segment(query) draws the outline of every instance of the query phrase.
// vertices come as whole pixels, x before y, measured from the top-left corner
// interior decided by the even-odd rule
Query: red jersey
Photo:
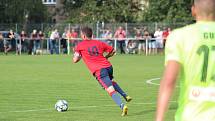
[[[81,55],[83,60],[91,72],[92,73],[94,74],[97,71],[103,68],[110,67],[111,65],[111,64],[103,55],[104,51],[105,52],[109,53],[113,51],[113,47],[110,46],[103,42],[96,40],[85,40],[81,42],[77,45],[77,46],[75,50],[77,52]]]
[[[162,35],[165,40],[168,36],[169,35],[169,31],[164,31]]]

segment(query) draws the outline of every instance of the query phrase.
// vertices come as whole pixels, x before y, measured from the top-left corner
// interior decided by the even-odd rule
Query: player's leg
[[[123,111],[122,116],[125,116],[127,113],[128,109],[122,101],[119,94],[117,92],[114,88],[112,84],[112,82],[109,77],[108,72],[106,69],[101,69],[100,72],[98,72],[96,73],[96,77],[98,81],[102,86],[108,93],[116,104],[120,107],[122,111]]]
[[[132,100],[132,98],[125,93],[122,89],[117,83],[117,81],[116,83],[113,79],[113,70],[112,66],[110,67],[107,68],[107,69],[109,76],[110,80],[112,80],[112,84],[115,90],[122,96],[123,96],[124,99],[128,102]]]
[[[118,84],[114,81],[112,81],[113,86],[116,91],[122,96],[123,96],[124,99],[128,102],[129,102],[133,99],[131,97],[126,94]]]

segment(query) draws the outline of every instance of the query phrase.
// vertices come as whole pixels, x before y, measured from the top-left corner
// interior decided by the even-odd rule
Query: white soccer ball
[[[55,109],[59,112],[63,112],[68,110],[68,102],[65,100],[58,100],[55,105]]]
[[[77,52],[75,52],[74,55],[74,57],[81,58],[81,55]]]

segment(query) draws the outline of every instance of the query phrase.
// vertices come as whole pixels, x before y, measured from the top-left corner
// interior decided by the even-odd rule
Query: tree
[[[132,0],[65,0],[64,5],[66,6],[65,7],[69,13],[70,17],[68,20],[68,22],[76,23],[85,22],[89,22],[87,23],[100,21],[109,22],[135,22],[135,18],[134,16],[135,12],[134,10],[135,8],[132,3]]]
[[[0,3],[0,23],[24,23],[24,22],[27,16],[30,23],[39,23],[43,22],[47,20],[47,11],[45,6],[43,5],[41,0],[1,0]]]
[[[191,15],[191,9],[190,11],[191,5],[191,4],[190,0],[154,0],[149,0],[149,5],[145,11],[143,15],[144,17],[143,21],[150,22],[169,22],[173,23],[178,22],[191,22],[193,19]]]

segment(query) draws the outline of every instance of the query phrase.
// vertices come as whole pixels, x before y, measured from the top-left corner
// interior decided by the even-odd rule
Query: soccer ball
[[[65,100],[58,100],[55,105],[55,109],[59,112],[63,112],[68,110],[68,102]]]
[[[78,52],[75,52],[74,55],[74,57],[78,57],[80,60],[81,56]]]

